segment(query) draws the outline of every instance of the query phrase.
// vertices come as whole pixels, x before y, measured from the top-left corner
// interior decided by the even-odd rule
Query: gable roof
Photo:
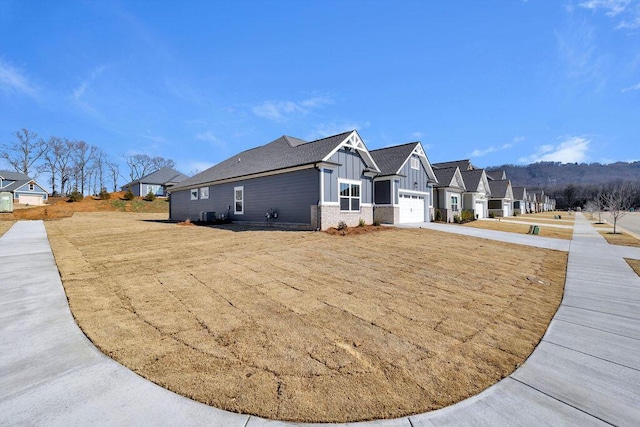
[[[424,152],[421,142],[413,142],[369,151],[380,170],[380,176],[398,175],[406,163],[413,154],[416,154],[420,160],[428,176],[430,181],[435,182],[437,181],[434,171]]]
[[[37,183],[32,179],[28,176],[22,173],[4,170],[0,170],[0,177],[2,180],[13,181],[13,183],[1,188],[1,191],[7,191],[11,192],[16,190],[28,183],[31,182]]]
[[[484,169],[474,169],[470,170],[465,170],[461,172],[467,191],[479,191],[484,176],[486,176]],[[487,193],[490,188],[486,188]]]
[[[170,183],[179,183],[183,181],[189,177],[167,166],[165,166],[158,170],[122,186],[124,188],[131,185],[138,183],[151,184],[158,185],[162,185]]]
[[[488,182],[491,192],[491,198],[510,198],[513,193],[509,194],[510,184],[510,180],[492,180]]]
[[[355,130],[309,142],[300,139],[287,136],[283,136],[267,144],[244,151],[227,159],[173,187],[172,190],[181,189],[229,179],[245,177],[256,174],[281,170],[299,166],[304,166],[327,161],[341,147],[345,146],[358,152],[367,166],[375,172],[379,172],[378,167]]]
[[[502,170],[494,170],[492,171],[486,171],[487,177],[490,180],[503,180],[507,179],[506,176],[506,171]]]
[[[472,170],[476,169],[471,163],[469,159],[464,159],[462,160],[458,160],[445,162],[435,163],[433,164],[434,168],[445,168],[458,167],[461,172]]]
[[[512,187],[513,196],[515,200],[525,200],[525,197],[527,193],[525,187],[519,186],[517,187]]]
[[[465,190],[465,184],[459,169],[458,167],[453,167],[447,168],[434,169],[434,172],[438,181],[437,187],[448,187],[459,188]]]

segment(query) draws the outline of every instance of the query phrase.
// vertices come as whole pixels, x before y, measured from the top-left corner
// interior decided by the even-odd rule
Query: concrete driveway
[[[573,241],[569,242],[532,236],[504,236],[508,233],[459,227],[473,236],[570,251],[563,301],[540,344],[526,362],[511,375],[478,395],[445,409],[398,419],[350,424],[371,426],[502,425],[636,425],[640,417],[640,279],[622,258],[622,252],[611,247],[579,213],[576,218]],[[79,330],[70,312],[42,222],[17,222],[0,240],[0,425],[181,425],[260,426],[299,425],[226,412],[195,402],[148,382],[99,352]],[[640,248],[624,249],[624,256],[640,259]],[[438,228],[449,232],[454,228]]]

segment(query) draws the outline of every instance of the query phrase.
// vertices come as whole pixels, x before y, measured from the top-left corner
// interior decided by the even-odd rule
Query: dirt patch
[[[40,206],[27,207],[26,209],[17,209],[13,212],[0,215],[0,220],[52,220],[70,217],[77,212],[124,212],[147,213],[166,213],[165,220],[168,216],[169,202],[165,199],[157,199],[153,201],[146,201],[141,198],[136,198],[130,201],[123,198],[124,194],[121,192],[111,193],[111,198],[106,200],[101,200],[93,196],[87,196],[81,201],[72,203],[68,202],[66,198],[55,197],[50,198],[48,204]]]
[[[421,229],[393,229],[343,238],[322,232],[236,231],[231,228],[181,227],[161,221],[162,215],[88,213],[45,223],[73,314],[82,329],[101,351],[150,380],[170,390],[218,408],[275,419],[311,422],[339,422],[401,417],[447,406],[476,394],[509,374],[528,357],[543,335],[561,300],[568,254]]]
[[[506,221],[490,220],[480,220],[464,224],[464,226],[500,231],[523,234],[527,234],[530,226],[529,224],[520,224]],[[569,228],[561,228],[541,225],[539,227],[540,231],[539,236],[546,237],[570,240],[572,240],[573,230]]]
[[[625,260],[629,265],[636,273],[639,277],[640,275],[640,260],[631,259],[625,258]]]
[[[614,234],[610,231],[605,231],[599,230],[599,233],[606,239],[609,244],[634,247],[640,247],[640,240],[631,235],[627,233],[618,232]],[[608,227],[611,228],[611,226]]]
[[[0,236],[1,236],[12,227],[15,222],[15,221],[8,220],[6,221],[0,221]],[[0,219],[3,215],[5,214],[0,214]]]

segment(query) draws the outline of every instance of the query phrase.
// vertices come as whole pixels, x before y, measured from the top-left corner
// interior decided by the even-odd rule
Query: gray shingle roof
[[[475,169],[473,170],[465,170],[461,171],[461,174],[465,183],[465,185],[468,191],[477,191],[479,187],[482,177],[483,169]]]
[[[474,168],[469,159],[465,159],[463,160],[450,161],[446,162],[434,163],[431,165],[435,168],[443,169],[446,168],[458,167],[462,172],[474,169]]]
[[[523,200],[526,198],[524,197],[525,191],[525,187],[512,187],[513,196],[515,200]]]
[[[434,173],[437,179],[438,183],[435,187],[451,187],[451,184],[456,172],[459,169],[456,167],[446,168],[434,169]]]
[[[508,189],[510,183],[509,180],[490,180],[489,185],[491,192],[491,198],[506,198]]]
[[[287,136],[283,136],[267,144],[244,151],[188,179],[173,187],[174,190],[227,179],[241,177],[255,174],[311,164],[322,161],[335,148],[347,138],[353,131],[350,131],[336,135],[310,142]]]
[[[33,180],[26,175],[18,172],[8,171],[4,170],[0,170],[0,176],[3,180],[14,181],[13,183],[2,188],[0,191],[13,191],[27,183]]]
[[[418,142],[413,142],[396,146],[385,148],[370,151],[371,155],[381,171],[381,175],[395,175],[402,167],[415,148]]]
[[[167,166],[166,166],[158,170],[142,177],[123,186],[125,188],[131,185],[136,183],[140,183],[158,185],[164,185],[168,183],[179,183],[183,181],[189,177]]]
[[[487,177],[490,180],[501,180],[506,179],[506,172],[503,170],[496,170],[492,171],[486,171]]]

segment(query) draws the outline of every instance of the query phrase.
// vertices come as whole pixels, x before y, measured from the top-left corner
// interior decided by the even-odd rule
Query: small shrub
[[[516,211],[514,211],[513,214],[514,217],[517,217],[518,215]]]
[[[126,200],[132,201],[135,197],[133,193],[130,188],[128,188],[123,197]]]
[[[453,217],[453,222],[456,223],[460,224],[462,221],[461,216],[457,214],[456,213]]]
[[[156,198],[156,196],[154,192],[150,190],[149,191],[145,197],[144,198],[145,201],[154,201]]]
[[[476,218],[473,211],[471,210],[463,210],[461,213],[461,222],[464,223],[474,221]]]
[[[438,208],[435,212],[435,221],[442,221],[442,214],[440,210]]]
[[[358,224],[359,227],[364,227],[366,224],[364,219],[360,218]]]
[[[495,213],[493,212],[489,212],[488,215],[489,218],[495,218]]]
[[[76,189],[74,189],[74,190],[70,192],[68,196],[70,202],[80,202],[84,197],[82,193]]]
[[[374,226],[379,226],[381,225],[380,220],[376,219],[375,219],[373,223]]]
[[[339,222],[336,228],[338,230],[345,230],[347,228],[347,224],[343,221],[339,221]]]
[[[110,199],[111,196],[107,189],[103,187],[100,192],[99,191],[98,198],[101,200],[106,200]]]

